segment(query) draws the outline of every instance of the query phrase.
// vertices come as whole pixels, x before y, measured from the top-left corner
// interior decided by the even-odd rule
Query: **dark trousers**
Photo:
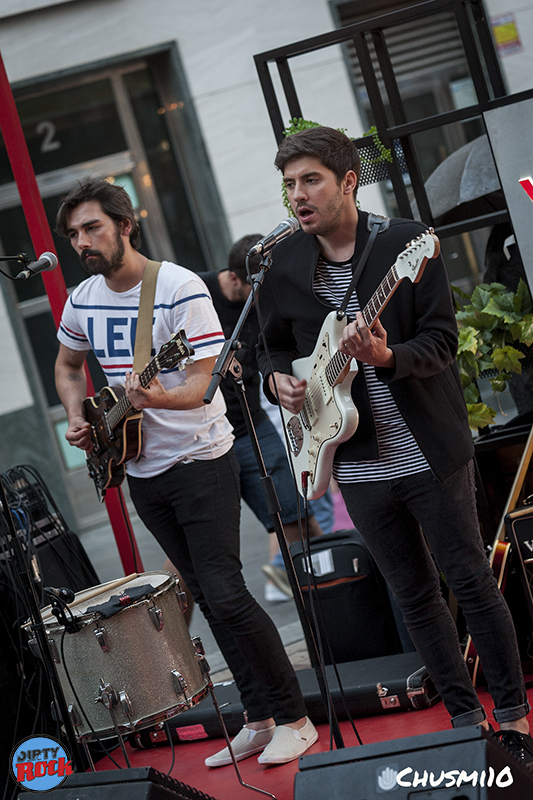
[[[470,462],[443,482],[437,481],[429,471],[394,480],[340,485],[349,514],[393,592],[411,637],[451,716],[454,727],[480,723],[486,716],[474,689],[461,651],[455,624],[440,591],[439,574],[432,555],[464,613],[472,639],[479,655],[495,707],[494,716],[499,723],[522,718],[529,710],[513,622],[506,603],[490,568],[480,535],[475,500],[474,466]],[[430,555],[421,528],[431,549]]]
[[[293,722],[307,714],[299,685],[274,623],[249,592],[243,580],[239,536],[240,509],[239,466],[232,450],[220,458],[176,465],[157,477],[140,479],[128,476],[131,497],[139,516],[179,571],[208,622],[224,657],[234,677],[250,722],[273,717],[277,724]]]

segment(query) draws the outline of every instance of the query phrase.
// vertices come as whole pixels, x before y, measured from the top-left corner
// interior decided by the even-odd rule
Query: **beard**
[[[303,206],[317,212],[318,214],[318,219],[310,223],[306,232],[309,232],[316,236],[326,237],[336,232],[342,224],[343,212],[342,194],[338,194],[331,198],[328,203],[320,208],[310,203],[302,203]],[[305,219],[300,220],[302,228],[306,230],[305,223]],[[293,209],[294,213],[298,217],[297,209]]]
[[[110,277],[118,272],[122,266],[125,252],[125,248],[119,231],[117,230],[115,242],[115,246],[109,257],[104,256],[100,251],[87,249],[80,254],[80,262],[87,273],[92,276],[100,274],[106,277]],[[88,256],[93,256],[89,262],[87,260]]]

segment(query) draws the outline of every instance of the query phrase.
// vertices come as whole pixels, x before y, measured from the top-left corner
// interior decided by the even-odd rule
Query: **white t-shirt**
[[[102,275],[96,275],[82,282],[71,294],[65,305],[57,335],[60,342],[74,350],[93,350],[105,374],[109,386],[124,384],[124,376],[132,367],[141,283],[126,292],[116,293],[109,289]],[[131,476],[144,478],[160,474],[178,462],[215,459],[231,449],[233,439],[232,428],[225,415],[226,407],[221,391],[217,390],[212,402],[190,410],[144,409],[142,424],[143,444],[139,460],[128,462],[126,469]],[[182,328],[195,351],[193,359],[197,360],[219,355],[224,341],[222,328],[205,284],[194,272],[169,262],[163,262],[158,275],[154,306],[154,318],[152,338],[152,356]],[[186,374],[176,366],[168,370],[162,370],[158,377],[165,388],[171,388],[183,382]]]

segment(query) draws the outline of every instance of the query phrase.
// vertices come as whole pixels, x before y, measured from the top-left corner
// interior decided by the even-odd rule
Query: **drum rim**
[[[160,585],[154,588],[154,591],[143,596],[116,612],[120,614],[129,609],[137,607],[153,598],[157,597],[177,585],[177,578],[168,570],[154,570],[136,574],[130,583],[146,576],[161,575],[166,576]],[[52,604],[40,609],[41,619],[48,632],[61,631],[65,627],[51,614]],[[85,625],[93,621],[97,622],[103,618],[94,612],[85,612],[76,616],[76,620]],[[115,581],[108,581],[103,584],[99,584],[93,587],[88,587],[75,595],[80,595],[101,587],[103,594],[106,586],[110,586]],[[66,606],[75,613],[77,606],[84,601],[81,597]],[[21,627],[25,629],[32,623],[28,619]],[[126,587],[129,583],[125,583],[116,587],[117,591]],[[93,599],[97,601],[99,595],[95,595]]]
[[[208,696],[209,692],[209,685],[207,677],[204,677],[205,685],[193,696],[187,700],[163,710],[131,722],[124,724],[119,722],[117,726],[119,733],[123,734],[131,734],[165,721],[174,717],[194,707]],[[100,739],[116,735],[116,731],[114,727],[92,731],[80,734],[76,731],[75,735],[78,741],[97,741]]]

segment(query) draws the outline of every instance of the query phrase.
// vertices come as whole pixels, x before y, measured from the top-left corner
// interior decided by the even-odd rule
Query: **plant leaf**
[[[488,380],[494,392],[502,392],[506,390],[508,382],[511,376],[505,372],[501,372],[495,377]]]
[[[522,372],[520,361],[526,356],[515,348],[509,345],[506,346],[494,349],[492,356],[492,360],[496,368],[500,371],[520,373]]]
[[[464,396],[466,404],[476,404],[480,400],[480,396],[479,391],[475,382],[471,380],[467,385],[463,385]]]
[[[477,430],[481,427],[493,424],[497,412],[483,403],[467,404],[469,425],[472,430]]]
[[[477,351],[479,346],[478,337],[478,332],[474,327],[470,326],[463,327],[459,330],[458,347],[458,353],[462,353],[468,351],[475,354]]]

